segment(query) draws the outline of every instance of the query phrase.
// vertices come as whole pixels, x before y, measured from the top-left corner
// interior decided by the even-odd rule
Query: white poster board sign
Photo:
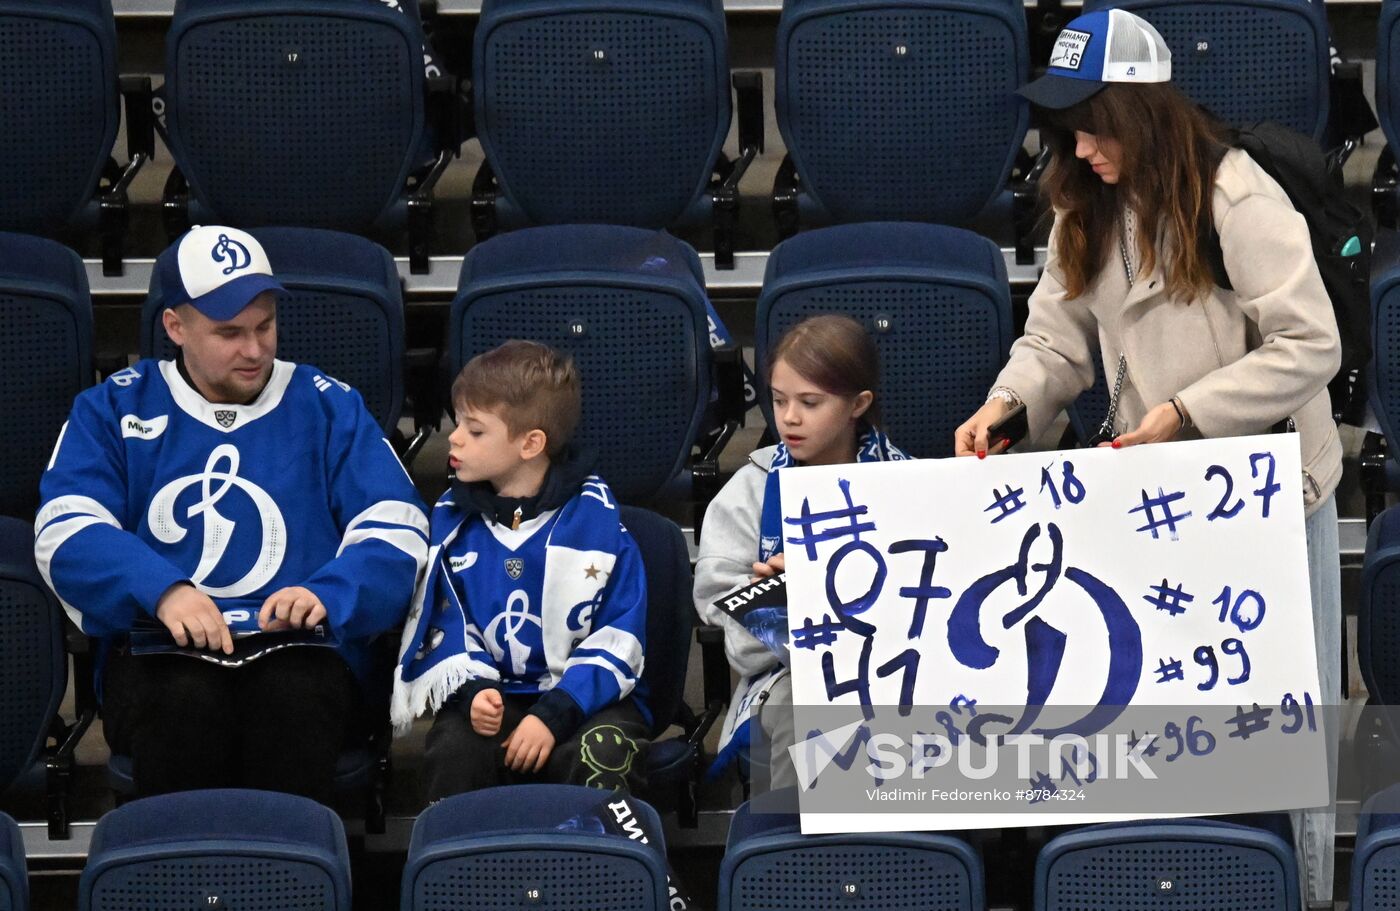
[[[1327,804],[1328,784],[1312,618],[1297,436],[1292,434],[1085,451],[784,469],[781,477],[792,671],[804,832],[977,828],[1284,809]],[[990,775],[960,755],[988,742],[1015,758]],[[880,733],[891,717],[903,733]]]

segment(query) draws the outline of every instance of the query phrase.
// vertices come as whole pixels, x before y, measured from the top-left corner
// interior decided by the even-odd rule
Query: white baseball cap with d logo
[[[223,226],[195,226],[158,257],[156,269],[165,306],[171,308],[188,303],[212,320],[220,322],[232,319],[260,294],[267,291],[285,293],[285,289],[274,277],[267,255],[258,241],[245,231]]]

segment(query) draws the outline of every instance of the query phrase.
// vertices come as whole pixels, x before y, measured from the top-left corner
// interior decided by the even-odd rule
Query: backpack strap
[[[1215,285],[1223,290],[1230,291],[1234,290],[1224,263],[1223,252],[1218,231],[1212,226],[1210,231],[1206,253],[1207,262],[1210,268]]]
[[[1214,225],[1213,213],[1208,212],[1203,214],[1208,232],[1206,259],[1216,286],[1231,292],[1233,287],[1225,266],[1219,233]],[[1222,131],[1221,139],[1223,148],[1215,160],[1211,174],[1213,183],[1215,174],[1228,151],[1241,147],[1240,130],[1229,126]]]

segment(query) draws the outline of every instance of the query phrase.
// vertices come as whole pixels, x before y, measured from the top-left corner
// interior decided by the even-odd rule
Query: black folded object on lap
[[[310,629],[291,629],[235,635],[233,654],[226,654],[220,650],[201,649],[192,645],[180,646],[164,626],[147,626],[143,624],[129,633],[128,651],[132,655],[172,654],[187,656],[229,667],[241,666],[267,654],[287,648],[306,646],[334,647],[336,643],[325,624]]]

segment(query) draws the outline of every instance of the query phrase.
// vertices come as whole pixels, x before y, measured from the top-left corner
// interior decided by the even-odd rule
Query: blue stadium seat
[[[581,374],[583,409],[575,441],[598,450],[598,472],[624,502],[648,502],[687,467],[709,402],[711,361],[706,320],[706,293],[699,258],[693,249],[665,234],[630,227],[561,225],[527,229],[498,236],[475,246],[464,259],[457,293],[451,308],[447,356],[453,376],[472,357],[512,339],[531,339],[572,355]]]
[[[986,906],[982,860],[969,844],[954,836],[919,832],[808,836],[801,835],[797,813],[759,810],[753,800],[740,805],[731,824],[719,880],[717,911],[924,911],[980,911]],[[781,804],[784,792],[773,792],[758,800]]]
[[[1350,911],[1395,911],[1400,908],[1400,784],[1373,795],[1365,803],[1358,818],[1355,847],[1351,865]]]
[[[105,275],[122,275],[122,248],[128,215],[127,189],[141,167],[154,156],[154,124],[150,76],[121,77],[117,76],[116,25],[110,0],[0,0],[0,125],[0,230],[47,234],[85,234],[97,228],[101,238]],[[120,121],[119,93],[125,100],[128,163],[120,167],[111,156]]]
[[[1183,92],[1229,124],[1243,125],[1262,120],[1280,123],[1322,142],[1328,123],[1330,67],[1329,32],[1323,4],[1312,0],[1085,0],[1085,12],[1112,7],[1128,10],[1151,22],[1162,35],[1172,53],[1172,82]]]
[[[1091,826],[1057,835],[1039,852],[1035,877],[1035,911],[1068,911],[1085,908],[1147,909],[1170,907],[1179,911],[1296,911],[1300,907],[1299,876],[1293,848],[1274,830],[1228,822],[1195,819]]]
[[[877,390],[886,429],[895,444],[916,457],[934,458],[953,455],[953,431],[981,405],[1006,359],[1011,339],[1010,293],[1003,255],[993,242],[960,228],[911,223],[870,223],[838,226],[800,234],[779,244],[770,256],[758,306],[755,340],[758,378],[764,382],[767,353],[787,329],[808,316],[829,313],[849,314],[872,332],[881,360],[881,390]],[[758,397],[771,428],[771,401],[765,389]]]
[[[159,796],[131,802],[103,816],[94,828],[88,859],[80,880],[79,911],[133,911],[138,908],[223,908],[256,911],[351,911],[350,860],[342,822],[332,811],[306,798],[249,790],[206,790]]]
[[[762,144],[761,89],[753,76],[741,81],[741,161],[734,173],[722,152],[731,124],[728,48],[722,0],[485,0],[475,35],[473,82],[477,131],[486,159],[474,187],[477,239],[484,240],[500,228],[572,223],[616,224],[655,229],[708,220],[720,209],[728,232],[738,203],[737,182]],[[755,130],[750,99],[758,93]],[[716,237],[717,245],[732,244],[732,237]]]
[[[68,678],[61,609],[35,566],[33,516],[39,500],[39,482],[76,395],[94,382],[92,313],[86,274],[79,256],[57,242],[23,235],[0,233],[0,312],[7,330],[0,334],[0,362],[6,366],[0,385],[0,421],[10,430],[0,452],[0,620],[4,656],[0,664],[0,788],[16,792],[48,791],[51,837],[68,838],[68,803],[76,746],[97,711],[86,686],[79,687],[76,720],[66,724],[57,715]],[[46,748],[46,738],[56,732],[60,741],[54,748]],[[86,664],[76,676],[85,682],[91,675]]]
[[[1014,93],[1030,72],[1030,54],[1022,0],[786,0],[778,28],[775,68],[776,118],[789,153],[773,193],[784,237],[796,231],[799,209],[810,223],[902,220],[967,225],[1004,192],[1028,125],[1028,105]]]
[[[397,428],[404,398],[404,313],[400,280],[392,256],[377,244],[358,236],[326,230],[299,228],[261,228],[250,232],[263,245],[275,274],[289,293],[281,299],[277,314],[279,359],[314,365],[357,389],[387,436]],[[162,326],[163,296],[157,269],[142,314],[140,348],[142,357],[172,358],[176,353]],[[172,256],[176,249],[173,245],[161,255]]]
[[[589,911],[661,911],[668,907],[665,847],[659,818],[651,807],[636,798],[630,799],[652,843],[648,845],[606,831],[595,818],[609,795],[596,789],[570,785],[520,784],[456,795],[432,805],[419,816],[414,827],[402,882],[401,911],[496,911],[507,908],[582,909]]]
[[[647,773],[649,799],[659,810],[677,809],[683,822],[693,826],[697,819],[696,793],[701,745],[717,716],[697,718],[683,701],[689,663],[691,634],[696,618],[692,602],[692,574],[684,534],[673,521],[640,507],[621,506],[621,520],[639,546],[647,582],[648,612],[645,663],[642,677],[653,718]],[[671,725],[680,725],[684,734],[667,740],[656,739]]]
[[[0,172],[0,230],[51,232],[77,222],[93,201],[116,139],[120,119],[116,51],[116,27],[110,0],[54,0],[40,4],[27,0],[0,1],[0,80],[6,89],[0,96]]]
[[[433,149],[423,59],[424,38],[415,3],[389,5],[358,0],[183,0],[176,7],[166,39],[166,135],[179,171],[167,187],[168,205],[180,208],[185,180],[198,205],[190,210],[196,221],[229,223],[242,227],[291,225],[357,231],[400,229],[408,213],[411,199],[432,191],[426,184],[408,190],[410,174],[436,156],[442,169],[456,149]]]
[[[0,516],[0,792],[8,797],[47,794],[50,838],[60,839],[69,837],[69,807],[76,746],[96,716],[96,702],[86,682],[91,679],[91,665],[78,655],[75,719],[69,722],[60,717],[60,708],[68,684],[68,656],[65,652],[63,611],[35,564],[33,524],[13,518]],[[53,746],[46,745],[49,737],[57,738]]]
[[[1377,32],[1378,41],[1376,56],[1375,92],[1377,115],[1389,146],[1393,149],[1400,143],[1400,86],[1395,81],[1400,78],[1400,0],[1383,0]]]
[[[1361,457],[1361,480],[1366,496],[1368,522],[1373,522],[1385,505],[1385,491],[1400,490],[1400,465],[1394,456],[1400,433],[1400,236],[1393,231],[1381,231],[1377,235],[1370,283],[1373,355],[1366,381],[1371,408],[1379,424],[1381,435],[1367,434]]]
[[[15,821],[7,815],[0,813],[0,911],[29,911],[29,894],[24,846],[21,833]]]
[[[55,242],[25,235],[0,233],[0,317],[6,330],[0,334],[0,424],[7,428],[5,443],[0,448],[0,514],[32,520],[38,501],[38,484],[77,393],[91,385],[94,379],[91,302],[83,263],[74,252]]]
[[[1377,162],[1372,185],[1372,204],[1379,226],[1393,230],[1400,224],[1400,170],[1396,163],[1396,150],[1400,141],[1400,87],[1400,32],[1400,0],[1382,0],[1379,22],[1377,28],[1377,45],[1375,59],[1375,92],[1376,116],[1384,133],[1386,143]]]
[[[1400,680],[1400,505],[1382,511],[1370,525],[1364,558],[1357,626],[1357,658],[1368,696],[1366,712],[1355,739],[1358,761],[1364,777],[1372,781],[1374,776],[1392,776],[1396,761],[1400,761]]]

